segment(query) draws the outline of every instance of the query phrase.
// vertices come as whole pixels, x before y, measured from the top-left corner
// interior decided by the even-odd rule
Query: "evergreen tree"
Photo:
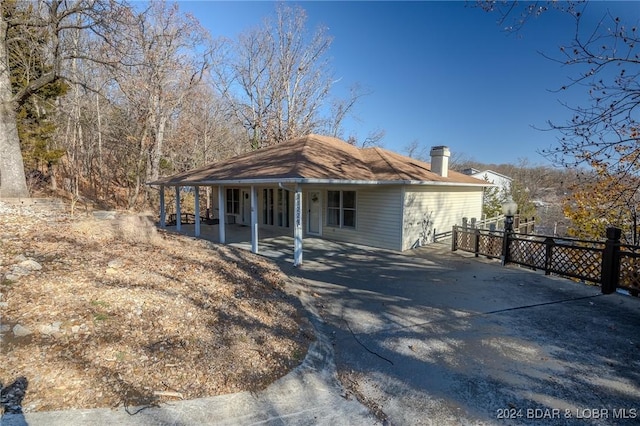
[[[25,169],[30,172],[35,171],[45,171],[49,176],[52,172],[52,168],[66,152],[62,149],[56,148],[53,144],[53,137],[56,131],[56,125],[53,116],[56,110],[55,105],[56,100],[67,92],[68,87],[60,78],[56,79],[40,87],[23,103],[18,107],[16,116],[18,133]],[[24,26],[14,26],[9,29],[8,34],[11,41],[9,61],[11,72],[11,79],[12,91],[14,95],[27,86],[33,81],[41,78],[52,70],[46,63],[46,51],[49,37],[45,30]],[[13,9],[12,15],[25,14],[30,11],[20,11]]]

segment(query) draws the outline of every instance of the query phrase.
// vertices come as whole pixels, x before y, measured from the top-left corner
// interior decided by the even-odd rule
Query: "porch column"
[[[165,189],[164,185],[160,185],[160,227],[165,229],[166,225],[166,217],[165,196]]]
[[[176,186],[175,188],[176,202],[176,231],[180,232],[181,230],[181,215],[180,194],[180,186]]]
[[[200,235],[200,209],[199,190],[199,186],[195,186],[195,198],[194,202],[195,222],[195,237],[199,237]]]
[[[252,253],[258,253],[258,212],[257,191],[255,187],[251,185],[251,201],[250,199],[251,207],[251,248]]]
[[[218,185],[218,207],[219,215],[218,213],[219,219],[219,242],[224,245],[225,242],[225,223],[226,219],[225,210],[224,189],[222,185]]]
[[[297,183],[294,195],[294,266],[301,266],[303,259],[303,244],[302,221],[302,193],[300,184]]]

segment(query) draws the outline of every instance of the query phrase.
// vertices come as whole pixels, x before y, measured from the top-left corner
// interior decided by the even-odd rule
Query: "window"
[[[229,188],[226,191],[226,214],[239,214],[240,212],[239,205],[240,207],[240,190],[236,188],[235,189]]]
[[[327,220],[327,225],[332,226],[340,226],[340,191],[328,191],[328,195]]]
[[[268,189],[263,189],[263,224],[268,225],[274,225],[282,227],[290,227],[290,219],[289,215],[290,205],[290,192],[281,188],[276,190],[270,188]]]
[[[263,223],[267,225],[274,225],[274,205],[273,201],[274,199],[274,189],[263,189]]]
[[[278,226],[285,227],[289,227],[289,211],[290,207],[289,194],[289,190],[278,189],[278,201],[277,205],[278,217]]]
[[[355,228],[356,220],[356,191],[328,191],[327,195],[327,225],[330,226]]]
[[[356,196],[355,191],[342,191],[342,226],[347,227],[355,227],[356,211]]]

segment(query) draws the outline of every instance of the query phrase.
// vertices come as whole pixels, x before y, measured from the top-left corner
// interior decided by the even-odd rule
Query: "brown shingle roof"
[[[426,182],[444,182],[480,185],[486,182],[450,170],[446,178],[431,172],[429,164],[380,148],[359,149],[339,139],[312,134],[195,169],[163,178],[152,184],[178,185],[211,184],[218,182],[253,181],[318,181],[396,182],[403,181]]]

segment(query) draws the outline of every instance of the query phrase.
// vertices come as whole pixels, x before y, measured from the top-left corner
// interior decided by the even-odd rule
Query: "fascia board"
[[[249,185],[272,184],[311,184],[342,185],[407,185],[430,186],[456,186],[479,187],[484,187],[497,186],[494,184],[488,183],[479,184],[460,182],[420,181],[411,181],[407,180],[393,181],[384,181],[329,179],[286,178],[280,179],[239,179],[217,180],[211,180],[176,182],[170,182],[156,181],[145,184],[150,185],[175,186],[200,186],[211,185],[215,186],[222,185],[226,186],[231,185]]]

